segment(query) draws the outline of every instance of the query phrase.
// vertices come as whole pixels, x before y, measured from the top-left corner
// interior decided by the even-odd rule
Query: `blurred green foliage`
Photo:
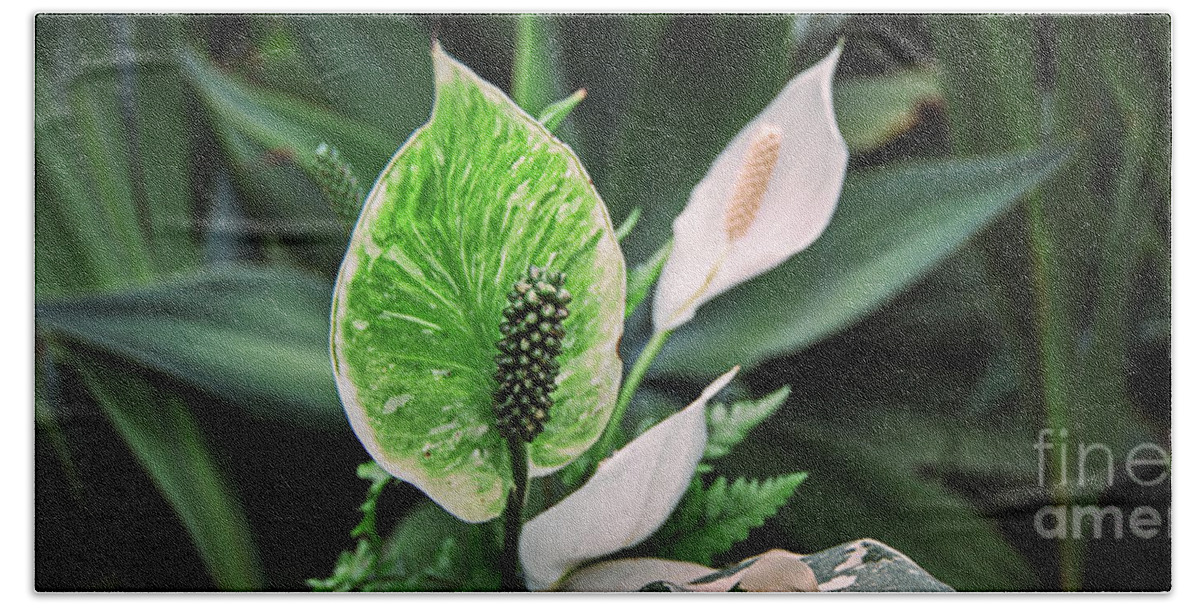
[[[870,535],[907,553],[938,578],[959,589],[1151,589],[1169,586],[1169,540],[1120,551],[1094,540],[1059,559],[1060,547],[1033,534],[1030,513],[1051,498],[1037,483],[1036,430],[1052,425],[1119,451],[1143,440],[1170,446],[1170,22],[1166,16],[381,16],[38,16],[35,41],[35,276],[38,383],[36,583],[40,589],[157,588],[303,588],[304,579],[327,572],[347,543],[363,488],[352,467],[366,458],[342,416],[327,363],[329,292],[347,235],[311,177],[320,143],[336,147],[365,186],[430,111],[430,39],[534,110],[581,87],[588,93],[557,131],[579,154],[618,223],[639,208],[642,216],[623,244],[631,268],[655,256],[694,184],[736,131],[772,98],[787,79],[845,38],[835,97],[841,127],[852,147],[851,174],[830,230],[808,253],[711,304],[671,340],[630,422],[682,403],[722,365],[749,364],[742,390],[761,396],[790,383],[788,402],[716,467],[724,478],[810,473],[778,518],[724,554],[731,560],[776,546],[807,552]],[[402,519],[385,546],[421,546],[429,560],[395,569],[415,586],[486,588],[495,582],[463,565],[495,540],[428,507],[416,492],[381,497],[379,526]],[[1169,490],[1087,484],[1066,499],[1104,503],[1169,505]],[[628,320],[623,358],[630,362],[648,335],[644,303]],[[157,579],[140,571],[133,554],[164,555]],[[113,542],[129,548],[116,563],[89,569]],[[187,576],[190,546],[209,581]]]

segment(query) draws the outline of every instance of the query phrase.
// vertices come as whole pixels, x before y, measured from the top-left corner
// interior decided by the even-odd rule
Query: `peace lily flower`
[[[594,475],[579,489],[525,524],[519,540],[519,555],[528,589],[537,591],[554,588],[567,573],[583,562],[615,552],[645,540],[664,523],[686,491],[707,444],[706,403],[730,382],[739,369],[735,367],[706,387],[694,402],[648,430],[599,465]]]
[[[798,555],[780,550],[767,551],[723,572],[699,564],[652,558],[619,559],[594,564],[573,572],[578,565],[634,545],[648,538],[665,522],[686,491],[707,444],[706,403],[728,384],[740,369],[736,367],[710,384],[692,404],[656,425],[600,464],[594,476],[575,492],[524,525],[519,542],[519,556],[529,590],[600,591],[636,591],[650,582],[665,581],[692,591],[729,591],[735,584],[748,591],[817,591],[815,576]]]
[[[652,312],[656,333],[671,330],[691,319],[699,306],[736,285],[768,271],[809,246],[824,231],[834,211],[842,187],[848,160],[848,148],[836,125],[832,101],[832,80],[841,51],[840,45],[817,64],[795,77],[761,113],[743,128],[720,155],[693,190],[685,208],[673,223],[674,244],[658,283]]]
[[[674,222],[674,245],[659,280],[652,312],[659,348],[668,331],[691,319],[700,305],[740,283],[768,271],[810,245],[824,231],[836,206],[848,162],[848,150],[836,124],[832,103],[832,80],[841,50],[840,45],[820,62],[794,78],[763,112],[740,131],[693,190],[687,206]],[[652,428],[599,465],[594,476],[580,489],[525,524],[518,547],[527,587],[534,590],[558,589],[588,591],[636,590],[648,582],[666,581],[694,591],[724,591],[739,583],[747,590],[816,590],[812,572],[795,554],[773,549],[723,573],[703,565],[659,559],[625,559],[598,563],[576,570],[579,565],[644,541],[664,523],[686,491],[707,443],[705,408],[708,400],[732,380],[736,367],[709,385],[695,402]]]

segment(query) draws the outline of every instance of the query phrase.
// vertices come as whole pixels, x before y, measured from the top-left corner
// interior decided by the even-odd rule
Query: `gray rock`
[[[887,545],[872,539],[860,539],[799,558],[811,568],[817,580],[820,591],[843,592],[950,592],[955,590],[934,577],[905,555]],[[692,582],[705,583],[735,575],[752,565],[757,556]],[[645,586],[639,591],[678,592],[688,592],[688,588],[664,581],[658,581]]]
[[[822,591],[876,592],[948,592],[954,590],[935,578],[905,555],[887,545],[872,539],[860,539],[808,555],[802,558],[814,571]]]

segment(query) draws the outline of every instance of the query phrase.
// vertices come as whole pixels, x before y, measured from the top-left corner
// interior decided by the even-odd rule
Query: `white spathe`
[[[653,558],[630,558],[605,561],[579,569],[573,573],[562,585],[560,590],[575,592],[634,592],[653,582],[662,581],[684,587],[693,581],[717,573],[716,569],[693,563]]]
[[[527,586],[531,590],[545,590],[555,585],[563,575],[582,562],[621,550],[647,538],[664,523],[686,490],[707,444],[706,402],[730,382],[739,369],[735,367],[708,386],[693,403],[648,430],[599,465],[595,474],[583,486],[554,506],[535,517],[523,527],[519,543],[519,554]]]
[[[772,269],[810,245],[824,231],[835,210],[845,176],[849,154],[836,123],[832,100],[832,80],[841,51],[840,45],[817,64],[795,77],[755,119],[746,125],[728,145],[693,190],[684,211],[673,221],[674,244],[657,285],[652,315],[656,332],[672,329],[690,320],[699,306],[736,285]]]
[[[694,563],[652,558],[633,558],[605,561],[576,570],[561,586],[562,591],[596,592],[627,592],[638,591],[650,583],[661,581],[673,584],[688,591],[699,592],[728,592],[735,586],[745,592],[812,592],[820,590],[813,570],[802,560],[802,555],[779,549],[773,549],[740,562],[740,567],[732,567],[720,572],[712,568]]]

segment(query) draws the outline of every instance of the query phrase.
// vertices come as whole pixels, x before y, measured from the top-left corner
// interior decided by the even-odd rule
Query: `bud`
[[[356,222],[363,203],[364,193],[356,178],[350,165],[343,160],[336,149],[322,143],[317,149],[315,155],[316,163],[315,180],[325,198],[342,222],[349,227],[353,227]]]

